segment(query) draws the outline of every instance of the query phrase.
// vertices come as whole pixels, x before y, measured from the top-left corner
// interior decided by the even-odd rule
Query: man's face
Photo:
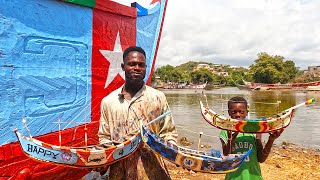
[[[144,78],[146,73],[146,61],[144,56],[142,53],[135,51],[131,51],[125,59],[123,64],[121,65],[123,70],[125,71],[125,74],[126,80],[143,81]]]
[[[248,112],[247,107],[245,104],[246,103],[234,103],[230,105],[228,112],[231,118],[235,119],[242,120],[246,118]]]

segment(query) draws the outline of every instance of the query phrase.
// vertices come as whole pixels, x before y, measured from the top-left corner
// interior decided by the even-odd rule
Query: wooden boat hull
[[[281,83],[269,84],[260,83],[248,82],[244,81],[244,84],[246,85],[236,86],[240,89],[244,89],[245,88],[250,89],[254,89],[258,87],[262,89],[260,90],[301,90],[305,89],[309,86],[316,86],[320,85],[320,81],[311,82],[305,83],[295,83],[279,84]]]
[[[320,85],[316,85],[318,86],[308,86],[306,89],[306,91],[320,91]]]
[[[276,117],[264,119],[248,120],[240,120],[229,118],[222,116],[215,112],[209,109],[204,107],[203,103],[200,100],[200,105],[201,113],[204,119],[211,125],[217,128],[225,130],[229,130],[234,131],[246,133],[267,133],[276,130],[285,128],[290,124],[292,117],[293,113],[293,109],[286,111],[283,112]]]
[[[108,165],[120,160],[128,157],[132,153],[136,150],[141,141],[140,133],[137,133],[129,140],[119,145],[108,148],[97,148],[91,147],[87,149],[83,148],[73,148],[62,146],[58,146],[45,143],[34,138],[25,137],[18,132],[18,130],[15,130],[16,135],[21,145],[22,149],[27,156],[35,160],[45,162],[62,165],[63,166],[69,166],[79,168],[90,168],[104,166]]]
[[[244,154],[231,154],[225,157],[221,157],[213,156],[208,152],[202,151],[198,151],[181,147],[169,142],[167,142],[161,138],[157,137],[154,133],[144,127],[142,129],[143,134],[142,138],[145,143],[157,154],[175,164],[182,167],[196,172],[215,173],[228,173],[236,170],[239,168],[246,158],[251,152],[251,150]]]
[[[53,144],[59,144],[57,122],[58,118],[67,123],[61,125],[61,132],[63,136],[63,145],[74,146],[84,146],[84,121],[87,125],[88,145],[99,144],[97,133],[99,126],[101,100],[114,90],[122,86],[125,78],[118,62],[122,60],[122,51],[126,48],[133,45],[142,47],[146,53],[147,64],[145,82],[150,85],[160,43],[167,4],[167,0],[148,2],[139,0],[132,4],[127,0],[108,1],[104,0],[0,0],[0,23],[1,35],[0,54],[1,69],[0,78],[0,103],[3,109],[0,114],[1,133],[0,140],[0,179],[75,179],[81,179],[90,169],[79,169],[35,161],[25,156],[12,130],[20,125],[22,116],[28,120],[30,130],[33,136],[42,141]],[[112,58],[106,58],[109,53]],[[140,2],[144,7],[139,6]]]

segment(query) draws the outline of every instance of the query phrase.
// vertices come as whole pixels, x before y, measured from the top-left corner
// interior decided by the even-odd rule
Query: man
[[[98,134],[100,143],[106,146],[125,141],[129,133],[139,129],[139,120],[142,118],[144,124],[159,116],[169,110],[169,107],[165,95],[161,92],[146,85],[143,80],[146,73],[146,56],[145,52],[141,47],[131,46],[124,51],[123,58],[122,69],[125,73],[125,82],[123,86],[111,93],[102,100],[101,105],[101,112],[100,125]],[[109,179],[136,179],[141,178],[141,174],[146,174],[149,179],[171,179],[161,158],[158,158],[148,149],[141,144],[138,150],[129,157],[123,160],[110,165],[110,170]],[[177,134],[173,120],[171,115],[167,115],[162,119],[150,125],[149,128],[161,137],[168,141],[176,142]],[[141,157],[141,163],[139,160]]]
[[[263,179],[261,172],[259,163],[263,163],[267,158],[271,150],[273,143],[281,134],[284,130],[278,130],[271,133],[264,148],[261,141],[261,134],[253,135],[255,134],[249,134],[236,132],[232,134],[232,132],[224,130],[220,132],[220,138],[224,155],[241,153],[242,154],[246,153],[250,148],[252,151],[249,156],[241,166],[239,169],[226,175],[225,179],[229,179],[246,180],[248,179],[253,180],[258,180]],[[228,113],[231,118],[240,120],[245,119],[248,113],[248,108],[247,101],[242,97],[232,97],[228,102]]]

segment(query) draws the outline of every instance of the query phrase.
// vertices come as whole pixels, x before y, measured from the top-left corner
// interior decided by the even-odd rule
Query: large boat
[[[185,86],[185,88],[190,89],[205,89],[207,85],[206,81],[205,83],[201,84],[192,84]]]
[[[308,86],[306,89],[306,91],[320,91],[320,85],[316,85],[318,86]]]
[[[80,179],[91,170],[88,169],[73,168],[36,161],[27,157],[23,152],[12,129],[16,128],[23,134],[28,134],[20,121],[25,118],[33,138],[51,145],[60,145],[66,147],[79,147],[85,145],[84,137],[86,133],[88,146],[98,143],[97,133],[100,115],[100,102],[102,98],[121,86],[124,82],[124,74],[121,68],[123,50],[132,45],[140,46],[146,51],[147,67],[145,82],[150,84],[155,62],[165,15],[167,0],[158,0],[140,1],[133,3],[126,0],[0,0],[0,32],[1,36],[0,51],[0,116],[0,179]],[[42,151],[33,149],[33,153],[41,153]],[[62,142],[58,141],[60,131]]]
[[[258,83],[243,81],[244,83],[244,85],[237,85],[238,88],[242,90],[244,89],[249,90],[304,90],[309,86],[316,86],[320,85],[320,81],[311,82],[305,83],[290,83],[284,84],[278,83],[272,84]]]

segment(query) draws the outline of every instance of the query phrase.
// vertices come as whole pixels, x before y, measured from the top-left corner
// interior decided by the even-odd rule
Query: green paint
[[[259,122],[257,121],[248,121],[247,123],[243,128],[244,132],[258,132],[260,129]]]
[[[84,6],[91,7],[91,8],[95,7],[96,3],[96,0],[63,0],[66,2],[72,3]]]

